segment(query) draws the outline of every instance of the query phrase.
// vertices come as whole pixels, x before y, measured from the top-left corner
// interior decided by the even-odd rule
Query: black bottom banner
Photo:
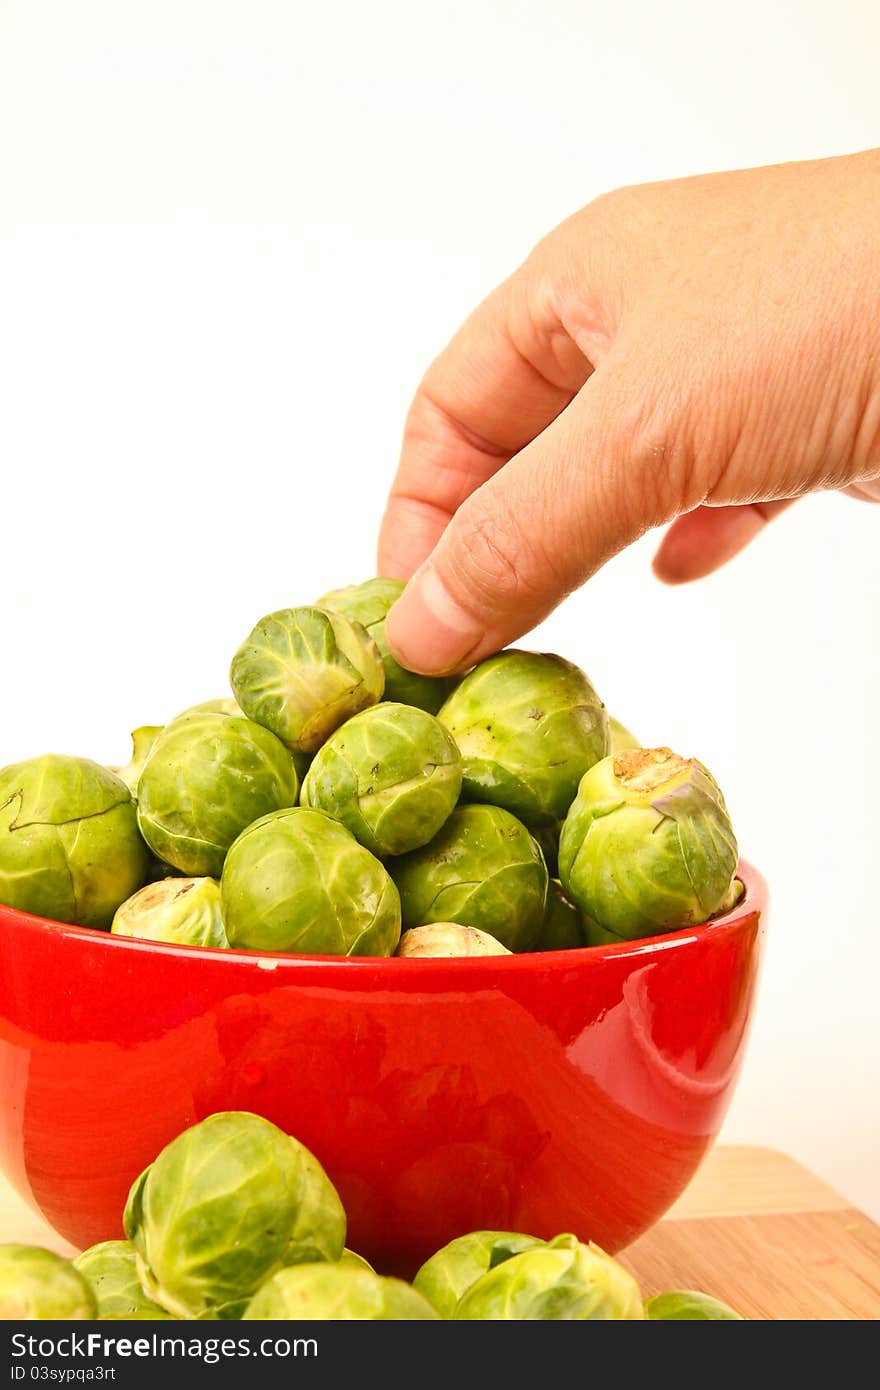
[[[349,1372],[361,1383],[374,1377],[384,1388],[399,1383],[412,1387],[433,1372],[433,1380],[448,1376],[453,1390],[470,1380],[466,1370],[516,1371],[521,1376],[544,1374],[560,1355],[575,1357],[584,1353],[584,1332],[545,1331],[540,1323],[510,1325],[438,1322],[276,1322],[218,1323],[181,1322],[171,1331],[167,1323],[140,1321],[8,1323],[0,1324],[0,1388],[107,1386],[114,1390],[163,1390],[167,1387],[222,1387],[234,1376],[236,1386],[262,1390],[306,1384],[339,1383],[338,1377]]]

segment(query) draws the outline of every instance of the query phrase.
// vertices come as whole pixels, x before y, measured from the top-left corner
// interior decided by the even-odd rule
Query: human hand
[[[401,458],[380,535],[379,574],[412,580],[389,616],[385,631],[397,658],[416,672],[439,673],[467,667],[529,630],[614,554],[652,527],[672,521],[654,562],[659,578],[676,583],[708,574],[742,549],[781,508],[808,491],[841,488],[858,497],[880,501],[880,316],[876,295],[880,262],[880,150],[853,156],[706,176],[621,190],[598,199],[557,228],[473,314],[425,375],[408,415]]]

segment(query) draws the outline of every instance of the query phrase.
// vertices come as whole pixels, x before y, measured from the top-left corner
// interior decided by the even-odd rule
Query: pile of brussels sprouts
[[[394,1320],[733,1320],[740,1316],[721,1303],[695,1291],[676,1291],[643,1301],[634,1277],[599,1247],[566,1234],[547,1241],[514,1232],[478,1231],[456,1238],[423,1264],[411,1284],[376,1273],[367,1261],[345,1247],[346,1215],[334,1185],[310,1150],[265,1119],[247,1112],[220,1112],[191,1127],[170,1143],[132,1185],[124,1213],[125,1240],[108,1240],[86,1250],[71,1263],[44,1249],[18,1245],[0,1246],[0,1317],[5,1319]]]
[[[52,919],[158,941],[273,952],[386,956],[489,955],[613,943],[691,926],[728,910],[739,896],[736,842],[721,790],[704,765],[663,748],[645,749],[608,715],[585,673],[559,656],[509,649],[483,662],[457,680],[424,677],[401,669],[384,642],[385,616],[403,588],[397,581],[378,579],[327,594],[314,606],[281,610],[262,619],[240,646],[231,663],[232,697],[189,708],[165,725],[136,730],[132,763],[114,771],[80,758],[46,755],[0,770],[0,902]]]

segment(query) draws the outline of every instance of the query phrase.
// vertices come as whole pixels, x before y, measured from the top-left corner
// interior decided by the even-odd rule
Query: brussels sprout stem
[[[689,762],[665,747],[655,749],[627,749],[615,754],[613,760],[614,775],[623,784],[634,791],[649,794],[689,771]]]

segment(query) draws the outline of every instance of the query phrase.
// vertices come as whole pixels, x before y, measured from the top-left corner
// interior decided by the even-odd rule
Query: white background
[[[374,539],[409,397],[423,368],[464,315],[553,224],[599,192],[622,183],[855,150],[880,142],[880,12],[872,0],[741,0],[735,5],[486,0],[309,4],[213,0],[0,0],[0,606],[0,763],[51,749],[125,761],[128,729],[223,692],[230,654],[259,615],[373,573]],[[880,660],[877,640],[880,510],[829,495],[800,503],[725,572],[686,590],[665,590],[649,575],[650,537],[569,600],[533,640],[585,665],[611,707],[644,738],[705,759],[726,789],[744,852],[762,868],[772,888],[772,927],[751,1050],[725,1132],[727,1140],[775,1145],[796,1155],[866,1208],[880,1215],[880,1050],[877,1039],[880,830]]]

